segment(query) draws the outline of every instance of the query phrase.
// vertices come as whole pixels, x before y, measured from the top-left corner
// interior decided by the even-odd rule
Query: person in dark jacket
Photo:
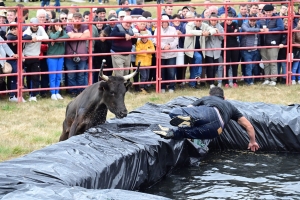
[[[271,31],[283,31],[284,27],[283,22],[281,18],[274,18],[278,16],[274,13],[274,6],[269,4],[262,7],[265,12],[265,17],[269,17],[266,19],[261,19],[260,22],[260,27],[264,29],[264,32],[270,32],[271,33],[263,34],[261,36],[261,46],[274,46],[274,48],[264,48],[260,50],[261,56],[263,61],[277,60],[279,48],[278,47],[280,41],[281,35],[280,33],[272,33],[273,32]],[[263,81],[263,85],[266,85],[275,86],[276,84],[277,77],[276,76],[278,73],[277,67],[277,63],[276,62],[273,62],[269,63],[264,63],[264,71],[265,75],[276,75],[272,77],[266,77],[264,83]]]
[[[18,30],[17,23],[15,22],[11,22],[12,26],[9,26],[8,28],[9,32],[7,35],[7,40],[10,41],[17,41],[18,39]],[[7,83],[11,85],[7,87],[11,90],[16,90],[17,88],[17,76],[8,76],[7,79]],[[12,73],[17,73],[18,71],[17,60],[7,60],[7,62],[11,64],[12,68]],[[18,53],[18,47],[17,43],[10,43],[6,44],[8,45],[13,52],[13,53],[17,55]],[[18,94],[15,92],[11,92],[9,95],[9,101],[14,102],[18,102],[18,100],[16,96]],[[30,35],[24,35],[22,38],[22,40],[32,40],[32,36]],[[23,99],[25,98],[22,98],[22,102],[27,102]]]
[[[287,45],[287,33],[282,33],[281,36],[279,46],[280,50],[279,48],[278,58],[276,59],[281,60],[286,60],[287,56],[287,47],[283,47],[286,45]],[[281,74],[286,75],[286,66],[287,62],[285,61],[281,62],[278,62],[277,64],[278,74]],[[285,32],[286,31],[288,30],[288,18],[283,18]],[[279,79],[281,80],[280,83],[285,84],[286,82],[286,76],[283,76]]]
[[[187,107],[180,108],[176,108],[172,109],[169,115],[171,117],[170,124],[173,126],[177,126],[177,128],[166,128],[159,125],[157,129],[152,131],[157,134],[158,134],[167,139],[181,139],[185,138],[196,139],[212,139],[218,137],[223,131],[226,127],[230,120],[235,120],[239,124],[245,128],[249,136],[250,140],[248,147],[249,150],[255,151],[259,149],[259,145],[257,143],[255,139],[255,131],[252,125],[247,118],[245,118],[241,112],[234,106],[229,102],[225,100],[224,96],[224,92],[222,88],[218,87],[214,87],[210,89],[209,94],[210,96],[203,97],[194,102],[193,104]]]

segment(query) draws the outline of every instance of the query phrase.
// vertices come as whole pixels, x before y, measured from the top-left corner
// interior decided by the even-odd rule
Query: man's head
[[[253,27],[256,25],[257,19],[250,19],[248,21],[250,26]],[[254,14],[248,16],[252,18],[255,17],[256,18],[256,15]]]
[[[201,14],[197,14],[195,18],[195,19],[194,23],[196,27],[200,28],[202,24],[202,18]]]
[[[8,23],[15,22],[16,18],[16,11],[14,10],[8,10],[6,15]]]
[[[73,14],[80,11],[76,4],[72,4],[69,10],[70,11],[68,12]]]
[[[106,16],[106,12],[105,8],[98,8],[96,12],[97,12],[98,19],[99,18],[100,18],[104,20]]]
[[[18,29],[17,24],[18,23],[14,22],[9,23],[13,25],[11,26],[9,26],[10,33],[14,35],[17,35],[18,33]]]
[[[218,14],[218,7],[216,6],[210,6],[209,8],[210,14]]]
[[[130,16],[126,16],[123,18],[122,25],[124,28],[125,29],[127,30],[131,28],[131,24],[133,23],[128,21],[132,21],[132,17]]]
[[[137,25],[139,29],[140,30],[144,31],[146,28],[146,20],[148,20],[144,17],[140,17],[138,18],[139,22],[138,20]]]
[[[84,23],[85,22],[89,22],[89,19],[90,11],[85,11],[83,14]]]
[[[225,99],[224,94],[224,92],[222,88],[220,87],[214,87],[210,89],[209,94],[211,96],[215,96],[219,97],[223,99]]]
[[[31,23],[30,27],[32,32],[37,32],[39,25],[38,24],[40,23],[38,19],[36,18],[31,18],[30,21],[30,25]]]
[[[1,24],[5,24],[6,22],[6,15],[4,11],[5,10],[0,10],[0,22]]]
[[[117,16],[114,14],[110,14],[108,17],[108,24],[111,25],[109,26],[113,28],[116,24],[118,20]]]
[[[273,5],[269,4],[268,4],[264,6],[263,9],[265,12],[266,17],[271,17],[273,15],[274,7]]]
[[[214,27],[215,27],[218,22],[218,16],[215,14],[211,14],[210,18],[209,19],[210,25]]]
[[[195,14],[193,12],[189,11],[188,13],[187,11],[186,18],[187,19],[191,19],[195,18]],[[190,22],[190,21],[189,20],[189,22]]]
[[[204,4],[205,9],[209,9],[211,2],[210,0],[205,0],[204,2],[205,6]]]
[[[170,16],[172,16],[173,11],[173,7],[170,3],[170,5],[165,6],[165,13]]]
[[[253,4],[250,6],[250,10],[249,14],[257,14],[258,10],[258,5],[257,4]]]
[[[121,21],[123,20],[126,15],[126,12],[124,11],[119,11],[118,16],[118,20]]]
[[[73,22],[75,23],[82,22],[82,17],[81,13],[77,12],[73,14]],[[77,30],[78,29],[81,27],[81,24],[74,24],[74,26]]]
[[[182,9],[182,14],[184,18],[186,17],[186,13],[190,11],[188,7],[186,6],[185,5]]]
[[[287,15],[288,8],[287,5],[282,5],[280,9],[280,12],[281,16],[286,15]]]
[[[231,3],[231,0],[223,0],[224,3]],[[232,5],[227,5],[227,10],[229,10],[231,6]],[[224,5],[224,7],[225,7],[225,6]]]
[[[243,16],[245,16],[247,13],[247,5],[243,4],[242,3],[239,7],[240,14]]]
[[[45,10],[43,9],[39,9],[38,11],[37,9],[36,17],[39,21],[39,23],[45,23],[46,21],[46,14],[47,14]]]
[[[121,0],[120,3],[120,5],[125,6],[127,6],[129,4],[128,0]]]

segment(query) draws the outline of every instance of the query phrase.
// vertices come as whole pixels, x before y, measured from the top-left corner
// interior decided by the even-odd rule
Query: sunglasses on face
[[[63,20],[67,20],[67,18],[65,17],[63,17],[59,19]]]

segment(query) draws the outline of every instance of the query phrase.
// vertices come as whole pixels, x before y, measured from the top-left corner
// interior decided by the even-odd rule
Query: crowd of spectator
[[[206,84],[211,88],[217,84],[219,87],[234,88],[238,87],[238,62],[248,62],[240,66],[245,85],[251,86],[257,81],[261,81],[261,78],[248,78],[248,76],[271,75],[264,78],[262,85],[274,86],[279,83],[286,83],[286,76],[277,76],[286,74],[286,61],[274,62],[278,60],[286,60],[287,54],[287,33],[277,33],[288,29],[287,6],[281,5],[278,12],[276,6],[269,4],[242,4],[238,6],[239,10],[235,10],[232,5],[217,7],[209,0],[205,0],[202,13],[196,13],[199,8],[190,4],[174,12],[172,3],[168,1],[162,12],[162,25],[157,24],[156,18],[152,18],[152,13],[141,8],[129,8],[129,0],[120,0],[120,9],[108,11],[103,7],[93,9],[92,14],[89,10],[82,12],[75,4],[69,9],[60,9],[58,14],[53,10],[43,9],[37,10],[36,17],[30,19],[28,24],[22,27],[23,35],[21,36],[16,25],[17,17],[17,11],[10,9],[0,11],[0,22],[11,26],[0,26],[0,40],[14,41],[20,37],[26,41],[23,46],[23,54],[25,58],[22,67],[25,72],[53,72],[65,70],[88,70],[89,60],[87,56],[76,55],[93,53],[92,65],[93,69],[99,69],[102,59],[106,60],[105,68],[113,68],[113,70],[105,70],[105,74],[109,76],[113,74],[121,76],[128,74],[131,66],[135,67],[141,60],[141,67],[140,74],[134,78],[135,82],[148,82],[156,80],[156,68],[146,69],[144,67],[156,66],[157,57],[154,51],[158,47],[163,50],[160,55],[162,80],[166,82],[161,85],[162,94],[167,90],[171,93],[180,88],[189,87],[193,89],[200,89],[201,85]],[[50,88],[51,100],[63,99],[59,89],[62,83],[66,86],[84,86],[78,89],[70,89],[66,91],[73,97],[77,97],[88,83],[88,73],[80,71],[76,73],[55,73],[39,75],[27,75],[24,81],[29,89]],[[1,43],[0,47],[1,57],[13,57],[17,58],[18,50],[16,43]],[[17,76],[10,76],[6,78],[7,87],[2,89],[15,90],[17,86]],[[44,97],[48,96],[48,90],[39,91],[35,90],[30,93],[29,101],[37,101],[37,95]],[[137,84],[134,88],[136,92],[148,93],[150,84]],[[43,55],[73,55],[73,57],[64,57],[26,59],[27,56],[40,56]],[[300,61],[294,61],[292,67],[292,73],[300,74]],[[293,44],[300,44],[300,32],[293,32],[292,39]],[[181,80],[186,79],[187,66],[189,66],[189,82],[167,82],[166,80]],[[294,59],[300,59],[300,47],[293,47],[293,55]],[[16,73],[18,69],[16,60],[8,60],[13,69],[12,73]],[[28,18],[29,10],[23,9],[22,20],[25,24]],[[228,79],[215,81],[211,80],[203,81],[204,78],[224,78],[224,71]],[[300,31],[300,23],[296,17],[292,27]],[[9,93],[9,101],[17,102],[16,93]],[[300,84],[300,77],[292,76],[292,84]],[[93,83],[98,82],[98,72],[93,72]],[[157,26],[161,26],[160,32],[161,38],[149,37],[158,35]],[[91,43],[84,39],[100,37]],[[143,0],[136,0],[133,4],[142,5]],[[43,41],[49,39],[62,39],[59,41],[47,42]],[[120,39],[109,40],[104,37],[119,37]],[[87,24],[82,22],[93,22],[91,30]],[[163,67],[167,65],[183,65],[180,67]],[[100,55],[107,53],[117,53],[113,55]],[[6,83],[2,77],[0,84]],[[224,0],[224,3],[230,3],[230,0]],[[46,25],[50,22],[58,25]],[[257,48],[262,46],[267,46],[267,48]],[[261,17],[268,17],[268,19],[261,19]],[[259,61],[266,61],[258,65]],[[74,40],[67,41],[68,37]],[[244,32],[248,34],[238,34]],[[238,47],[243,47],[241,51]],[[177,50],[182,48],[182,52]]]

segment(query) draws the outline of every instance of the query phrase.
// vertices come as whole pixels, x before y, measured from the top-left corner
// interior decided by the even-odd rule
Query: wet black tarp
[[[48,191],[52,188],[48,186],[61,186],[63,191],[73,194],[73,189],[66,186],[77,186],[89,189],[113,189],[136,190],[153,185],[175,168],[199,162],[202,156],[206,154],[207,144],[212,149],[231,149],[246,150],[249,141],[245,130],[236,123],[232,121],[220,137],[211,141],[204,141],[201,148],[186,140],[164,140],[151,131],[152,127],[158,124],[170,127],[168,113],[172,108],[189,105],[198,98],[192,97],[179,97],[163,105],[149,103],[131,112],[125,119],[113,119],[102,125],[89,129],[85,134],[73,137],[66,141],[55,144],[29,154],[23,157],[0,163],[0,198],[12,192],[18,196],[18,191],[25,190],[33,186],[40,188],[47,187]],[[298,105],[290,106],[283,106],[260,103],[250,103],[231,101],[253,124],[257,135],[257,140],[263,151],[287,151],[300,152],[299,137],[299,122],[300,118]]]

